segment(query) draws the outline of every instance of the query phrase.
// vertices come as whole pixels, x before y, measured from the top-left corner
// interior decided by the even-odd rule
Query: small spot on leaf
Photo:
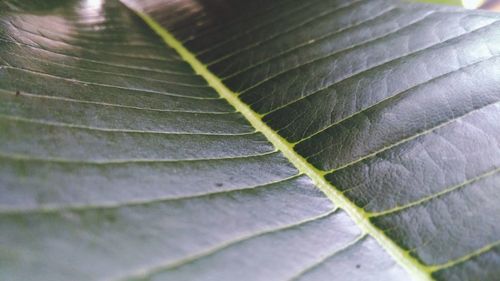
[[[218,187],[222,187],[223,185],[223,183],[216,183],[215,185]]]

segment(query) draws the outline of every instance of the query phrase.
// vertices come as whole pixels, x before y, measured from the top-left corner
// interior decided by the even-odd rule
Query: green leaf
[[[0,54],[0,280],[58,280],[197,279],[287,279],[300,276],[316,267],[321,271],[343,269],[346,279],[356,275],[395,279],[406,273],[341,210],[316,188],[310,179],[301,173],[239,113],[223,99],[170,48],[124,6],[116,1],[98,2],[86,1],[66,4],[44,2],[39,10],[23,2],[1,2],[13,11],[1,15]],[[322,266],[323,259],[332,265]]]
[[[0,249],[0,280],[9,280],[313,280],[405,280],[409,278],[445,280],[494,280],[499,274],[500,232],[499,215],[500,149],[500,17],[492,13],[384,0],[356,1],[325,0],[235,1],[124,1],[145,23],[117,1],[4,1],[0,3]]]

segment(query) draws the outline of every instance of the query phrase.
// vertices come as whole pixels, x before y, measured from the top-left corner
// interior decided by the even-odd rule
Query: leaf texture
[[[317,280],[334,278],[338,280],[399,280],[407,278],[407,274],[372,237],[366,234],[345,211],[337,207],[299,170],[200,76],[137,17],[118,1],[1,1],[0,9],[0,280],[13,280]],[[264,5],[264,1],[249,1],[248,8],[254,10]]]
[[[250,1],[123,1],[139,13],[146,14],[166,28],[266,123],[303,162],[352,208],[335,205],[292,160],[284,156],[269,140],[229,103],[173,49],[169,47],[140,20],[117,1],[5,1],[0,2],[0,273],[1,280],[288,280],[400,280],[409,278],[399,263],[437,280],[493,280],[498,276],[500,227],[498,223],[500,168],[500,16],[491,13],[382,0]],[[391,247],[360,223],[368,224],[396,247]]]
[[[226,5],[209,1],[181,2],[152,0],[144,1],[125,0],[129,5],[141,13],[148,15],[168,30],[219,78],[242,101],[248,105],[327,181],[334,190],[358,208],[357,212],[420,264],[420,270],[439,280],[496,280],[499,275],[500,255],[499,193],[500,173],[500,16],[493,13],[394,1],[283,1],[264,4],[258,9],[247,7],[243,1]]]

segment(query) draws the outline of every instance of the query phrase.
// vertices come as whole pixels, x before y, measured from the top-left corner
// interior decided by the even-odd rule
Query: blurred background
[[[422,0],[425,2],[435,3],[438,4],[459,5],[469,9],[485,9],[489,10],[500,11],[500,0]]]

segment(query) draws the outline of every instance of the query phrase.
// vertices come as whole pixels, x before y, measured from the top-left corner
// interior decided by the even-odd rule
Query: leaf
[[[126,1],[174,50],[117,1],[48,1],[42,4],[34,1],[4,1],[0,5],[0,213],[0,280],[113,280],[142,279],[165,280],[280,280],[294,278],[308,280],[404,280],[408,271],[414,278],[446,280],[492,280],[498,275],[498,214],[500,84],[498,15],[482,12],[464,12],[458,9],[387,1],[156,1]],[[171,31],[181,43],[159,26]]]
[[[143,14],[149,15],[181,42],[242,101],[257,113],[260,118],[283,138],[284,146],[293,146],[294,153],[313,166],[295,164],[327,192],[330,187],[332,200],[354,217],[360,216],[376,229],[360,225],[376,238],[395,258],[411,270],[429,274],[431,278],[446,280],[493,280],[499,275],[500,228],[497,223],[499,210],[500,133],[500,32],[497,14],[421,4],[411,4],[394,1],[315,1],[302,5],[293,1],[286,1],[274,8],[261,9],[257,14],[247,15],[248,7],[222,9],[205,1],[203,9],[171,2],[127,0],[128,4]],[[382,236],[389,238],[399,249],[394,249]],[[183,10],[190,11],[180,16],[175,11]],[[198,25],[188,23],[194,17]],[[316,178],[324,175],[326,182]]]
[[[406,275],[371,237],[367,237],[346,213],[338,208],[259,133],[180,58],[174,50],[168,47],[137,18],[117,1],[88,1],[65,4],[47,1],[27,2],[1,2],[13,10],[0,18],[0,247],[0,280],[78,280],[179,279],[287,279],[304,274],[315,267],[318,271],[343,270],[344,279],[358,275],[394,279]]]

